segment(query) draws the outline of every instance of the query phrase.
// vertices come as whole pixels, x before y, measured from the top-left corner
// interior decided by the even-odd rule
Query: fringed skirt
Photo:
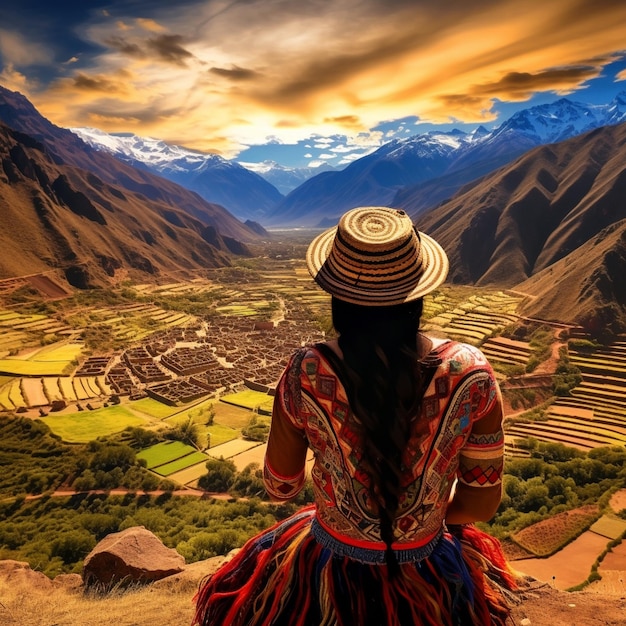
[[[369,562],[338,554],[316,538],[314,507],[308,507],[248,541],[235,557],[202,583],[195,598],[196,606],[194,625],[208,626],[502,626],[507,622],[509,611],[505,594],[516,586],[505,560],[498,541],[473,526],[457,526],[453,533],[446,531],[424,552],[410,560],[410,551],[403,551],[398,573],[390,577],[386,564]]]

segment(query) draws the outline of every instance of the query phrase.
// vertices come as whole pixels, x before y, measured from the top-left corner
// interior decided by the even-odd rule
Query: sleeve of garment
[[[504,446],[504,434],[502,426],[503,411],[501,393],[492,369],[489,365],[484,371],[487,375],[476,394],[483,397],[476,400],[471,431],[460,453],[459,464],[457,475],[459,482],[474,487],[488,487],[500,485],[502,481]]]
[[[300,492],[305,482],[305,467],[308,445],[300,412],[299,383],[300,371],[303,353],[299,352],[292,357],[278,384],[274,401],[271,426],[264,463],[264,482],[266,490],[274,500],[290,500]]]

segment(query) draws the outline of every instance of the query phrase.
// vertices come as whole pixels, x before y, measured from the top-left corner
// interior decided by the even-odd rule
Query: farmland
[[[329,330],[329,298],[311,281],[302,259],[271,260],[258,258],[245,261],[241,266],[207,271],[205,276],[192,281],[126,286],[121,296],[106,304],[94,297],[79,306],[66,305],[56,310],[29,313],[20,307],[0,309],[0,411],[17,411],[43,418],[52,410],[73,416],[71,423],[103,420],[102,435],[111,431],[107,413],[117,414],[109,399],[116,394],[134,421],[141,420],[157,429],[179,421],[197,404],[211,399],[261,413],[271,413],[272,397],[244,383],[254,379],[267,389],[274,385],[291,351],[303,341],[315,340],[316,327]],[[580,449],[626,442],[626,340],[620,339],[610,346],[589,348],[582,337],[569,343],[568,358],[582,373],[582,382],[566,396],[554,398],[539,419],[518,417],[506,426],[510,451],[516,451],[515,440],[530,437],[543,441],[561,442]],[[480,346],[493,365],[506,393],[521,395],[525,407],[532,404],[538,386],[543,389],[535,403],[545,399],[549,377],[525,373],[533,360],[540,362],[530,339],[508,332],[523,322],[516,313],[524,294],[446,285],[425,300],[423,328],[434,336],[446,336]],[[145,369],[123,359],[127,347],[144,346],[153,341],[171,342],[168,347],[208,345],[215,356],[215,382],[188,392],[177,391],[167,403],[167,393],[146,393],[158,385],[136,378]],[[216,446],[239,436],[249,417],[240,419],[235,427],[218,421],[210,427],[199,422],[202,434]],[[166,387],[187,377],[163,369],[158,354],[152,358],[151,375]],[[272,334],[267,330],[245,331],[260,323],[280,328],[281,342],[266,348],[257,339]],[[68,421],[49,420],[72,440],[83,440],[94,427],[72,432]],[[551,328],[556,342],[563,332],[574,334],[579,331],[555,323]],[[104,359],[100,370],[79,369],[95,357]],[[284,333],[287,329],[294,329],[293,340]],[[85,415],[96,410],[95,418],[87,420]],[[515,385],[507,382],[514,375]],[[516,385],[517,392],[506,391]]]
[[[162,284],[126,285],[115,294],[80,294],[40,309],[0,302],[0,413],[43,421],[62,442],[77,444],[106,440],[128,442],[134,428],[144,430],[159,439],[137,449],[137,457],[145,466],[151,480],[166,480],[182,487],[195,487],[207,473],[206,462],[225,459],[241,471],[251,463],[261,464],[266,445],[241,436],[254,420],[265,426],[270,420],[273,389],[290,354],[302,344],[318,341],[331,331],[329,298],[311,281],[302,259],[258,259],[243,260],[240,266],[208,271],[196,280]],[[507,400],[506,440],[510,462],[518,452],[531,459],[538,452],[526,441],[562,443],[582,451],[626,442],[626,338],[618,338],[611,346],[600,346],[574,328],[521,318],[517,312],[524,295],[500,290],[445,285],[425,300],[423,330],[435,336],[446,336],[481,347],[493,365]],[[562,555],[562,546],[573,540],[593,560],[622,526],[597,508],[588,514],[556,515],[552,526],[528,524],[550,514],[530,499],[523,501],[516,541],[537,556]],[[552,387],[560,348],[564,348],[570,364],[580,369],[582,380],[565,395],[556,395]],[[193,426],[196,443],[165,439],[172,432]],[[530,398],[527,404],[515,409],[511,397]],[[542,558],[540,571],[559,566]],[[543,334],[548,344],[538,348],[536,334]]]

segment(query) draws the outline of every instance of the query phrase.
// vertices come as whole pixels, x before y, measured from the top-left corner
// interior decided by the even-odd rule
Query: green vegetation
[[[190,562],[225,553],[236,547],[240,547],[250,536],[266,528],[296,510],[294,504],[269,507],[258,500],[250,500],[238,502],[206,501],[194,498],[162,496],[157,498],[133,495],[109,497],[104,494],[77,494],[68,498],[51,498],[46,496],[32,501],[17,500],[0,503],[0,559],[13,559],[29,562],[32,567],[52,577],[64,572],[80,573],[83,559],[96,543],[108,534],[134,526],[142,525],[155,534],[169,547],[174,548]]]
[[[149,469],[165,464],[196,451],[194,448],[180,441],[165,441],[152,446],[137,453],[137,458],[146,462],[146,467]]]
[[[70,442],[86,443],[95,439],[119,432],[130,426],[140,426],[145,424],[145,420],[131,412],[128,408],[120,405],[115,405],[104,408],[69,414],[50,415],[45,418],[46,423],[54,433],[65,441]]]
[[[249,423],[242,431],[243,438],[254,441],[266,442],[268,438],[269,434],[271,419],[268,417],[264,417],[253,415]]]
[[[2,477],[0,484],[0,495],[4,498],[29,494],[39,494],[57,489],[73,487],[80,490],[125,487],[132,489],[153,489],[160,485],[164,489],[169,485],[149,473],[136,461],[135,452],[129,445],[115,441],[93,441],[86,445],[71,445],[61,442],[57,436],[53,435],[44,421],[21,418],[0,417],[0,439],[2,446],[0,453],[0,470]]]
[[[582,376],[579,368],[571,363],[567,353],[567,349],[564,347],[559,350],[559,359],[553,380],[553,388],[555,396],[567,396],[571,395],[571,390],[582,382]]]
[[[562,512],[588,504],[599,504],[618,486],[623,486],[626,479],[626,450],[622,447],[611,447],[597,448],[585,453],[557,443],[543,443],[528,439],[526,443],[531,454],[530,458],[508,460],[505,467],[503,499],[496,515],[490,524],[490,529],[496,536],[506,537],[530,525]]]

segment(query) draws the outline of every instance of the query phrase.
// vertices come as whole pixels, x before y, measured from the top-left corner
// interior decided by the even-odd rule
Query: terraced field
[[[487,338],[495,335],[507,326],[519,320],[516,310],[523,297],[501,291],[486,290],[476,293],[474,289],[445,287],[431,298],[425,299],[424,312],[424,331],[442,335],[479,346]],[[493,353],[498,355],[501,349],[494,344]]]
[[[621,338],[609,346],[598,348],[590,353],[570,349],[570,361],[580,369],[583,377],[582,383],[573,389],[570,397],[560,397],[549,407],[546,421],[515,424],[506,428],[507,435],[521,437],[531,436],[539,440],[560,442],[584,450],[607,445],[626,446],[626,338]]]

